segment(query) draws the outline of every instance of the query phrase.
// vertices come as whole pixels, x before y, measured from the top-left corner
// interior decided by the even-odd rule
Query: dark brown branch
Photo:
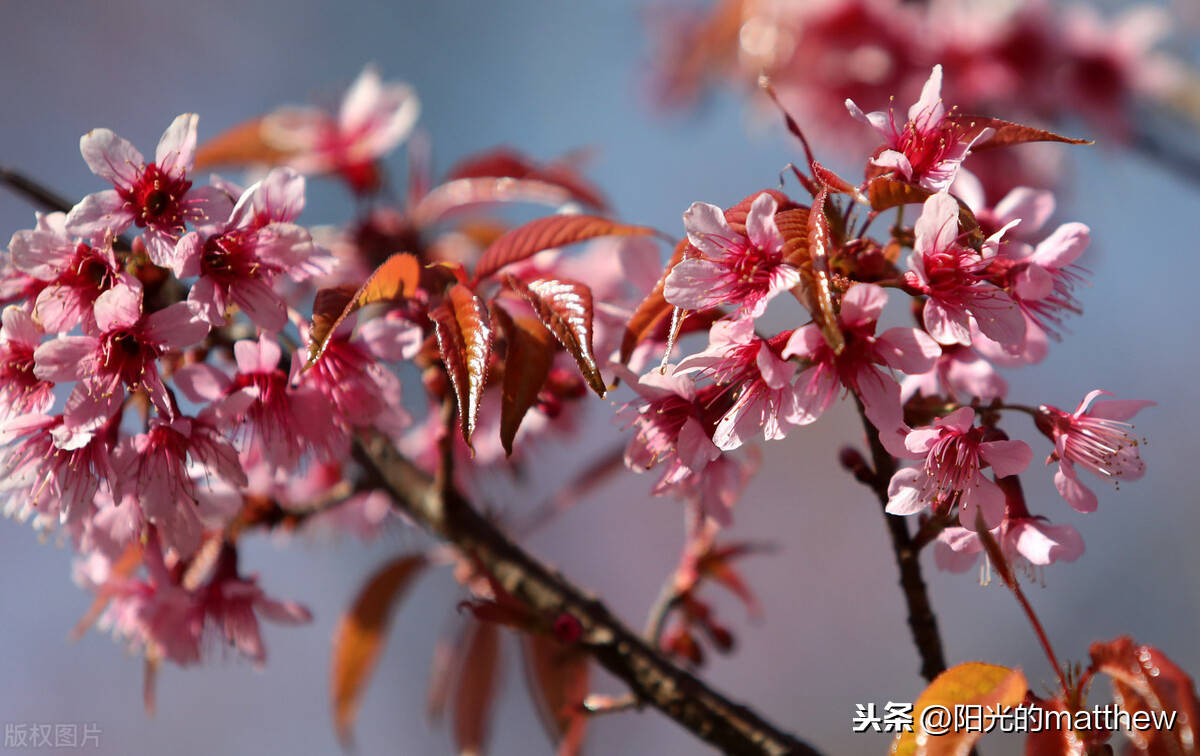
[[[884,513],[900,575],[900,582],[909,612],[908,619],[914,642],[921,659],[921,674],[927,681],[931,681],[946,668],[941,638],[922,575],[919,560],[919,550],[910,535],[906,517]],[[866,417],[862,403],[857,404],[870,447],[874,475],[870,485],[882,508],[887,506],[889,481],[896,470],[896,459],[884,449],[876,431]]]
[[[605,606],[529,555],[511,541],[447,484],[443,495],[433,478],[404,457],[383,437],[376,435],[356,439],[354,458],[387,490],[404,512],[438,536],[473,557],[511,595],[544,617],[554,618],[566,613],[578,620],[583,629],[582,642],[596,661],[627,684],[638,699],[656,708],[705,741],[729,754],[788,754],[815,756],[817,751],[762,719],[750,709],[732,702],[668,660],[617,619]]]
[[[22,174],[0,165],[0,181],[35,206],[47,212],[69,212],[73,203],[44,186]]]

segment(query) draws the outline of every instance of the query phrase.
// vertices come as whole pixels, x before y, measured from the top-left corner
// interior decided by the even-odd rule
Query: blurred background
[[[78,155],[78,137],[92,127],[110,126],[148,154],[170,119],[184,111],[200,113],[201,139],[284,103],[334,103],[366,62],[417,89],[438,172],[471,152],[506,143],[541,159],[595,147],[587,173],[608,194],[620,218],[681,234],[680,213],[695,199],[726,205],[775,182],[797,150],[773,117],[750,116],[742,93],[721,89],[694,109],[663,113],[646,71],[659,45],[647,36],[648,6],[631,0],[323,3],[307,0],[191,4],[114,0],[103,4],[44,0],[4,5],[0,160],[74,198],[101,188]],[[1125,634],[1160,648],[1192,674],[1200,670],[1200,560],[1197,556],[1200,403],[1195,224],[1200,186],[1101,139],[1068,157],[1074,177],[1060,198],[1058,218],[1090,224],[1094,243],[1082,262],[1094,272],[1068,336],[1042,364],[1008,373],[1013,401],[1071,408],[1093,387],[1160,403],[1137,418],[1148,469],[1145,479],[1115,491],[1096,482],[1100,511],[1086,517],[1071,511],[1052,489],[1052,469],[1033,465],[1024,485],[1032,509],[1080,530],[1088,551],[1077,563],[1052,566],[1030,595],[1061,658],[1086,662],[1088,643]],[[70,582],[70,553],[18,523],[1,523],[0,723],[99,725],[101,753],[337,753],[328,710],[329,639],[339,615],[368,573],[391,555],[429,543],[419,532],[397,528],[367,545],[347,539],[253,539],[242,548],[242,570],[257,573],[270,594],[307,603],[316,621],[298,630],[264,626],[270,659],[261,672],[237,660],[160,674],[157,716],[148,718],[141,707],[142,662],[100,633],[71,644],[66,635],[92,600]],[[775,541],[778,552],[745,561],[744,574],[763,602],[764,620],[751,623],[738,603],[711,590],[740,644],[730,657],[711,655],[703,677],[829,754],[879,754],[887,748],[885,735],[850,733],[855,704],[914,700],[923,687],[884,524],[874,498],[833,464],[838,447],[859,441],[858,417],[844,404],[814,425],[764,449],[763,467],[737,506],[732,537]],[[650,477],[623,476],[595,491],[527,543],[528,548],[607,600],[631,625],[639,626],[682,545],[682,509],[676,501],[649,498]],[[431,652],[461,595],[447,570],[425,575],[399,610],[356,726],[359,754],[438,754],[453,750],[448,732],[426,724],[424,699]],[[1053,677],[1015,601],[998,583],[981,588],[975,574],[939,574],[926,553],[926,575],[950,664],[976,659],[1023,668],[1035,692],[1049,692]],[[596,718],[585,749],[591,753],[698,753],[705,748],[663,716],[651,711]],[[513,654],[508,654],[490,742],[494,753],[550,754]],[[313,181],[305,224],[333,223],[346,218],[352,204],[332,182]],[[618,427],[604,424],[562,455],[578,466],[623,440]],[[0,233],[32,226],[33,210],[17,197],[0,193]],[[1017,417],[1008,432],[1031,442],[1038,462],[1050,450],[1030,424]],[[850,172],[860,170],[834,150],[819,157]],[[596,691],[622,694],[619,684],[600,676]],[[537,481],[546,495],[562,480]],[[1196,49],[1179,49],[1195,65]]]

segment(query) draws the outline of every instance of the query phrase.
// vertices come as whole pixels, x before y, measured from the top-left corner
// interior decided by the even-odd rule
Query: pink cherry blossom
[[[112,463],[118,483],[115,487],[117,503],[123,506],[141,508],[145,521],[155,524],[165,547],[175,548],[180,554],[190,555],[199,545],[203,529],[197,511],[197,481],[206,482],[214,475],[234,485],[244,486],[247,481],[235,450],[214,425],[213,412],[205,411],[198,417],[178,417],[168,422],[155,418],[145,432],[124,440],[113,452]],[[252,398],[243,394],[243,404],[248,405]]]
[[[1005,285],[1030,322],[1037,328],[1056,339],[1061,338],[1062,319],[1066,313],[1082,314],[1081,304],[1073,296],[1073,288],[1086,282],[1084,269],[1074,264],[1090,242],[1090,229],[1082,223],[1072,222],[1062,225],[1035,246],[1021,243],[1005,245],[1003,254],[994,259],[988,274],[1001,285]]]
[[[914,395],[932,397],[945,395],[955,399],[966,399],[977,398],[985,404],[1007,395],[1008,384],[991,363],[980,355],[974,348],[955,344],[943,347],[941,355],[932,369],[924,374],[907,376],[901,383],[901,401],[905,402]]]
[[[1100,395],[1112,395],[1097,388],[1086,395],[1072,414],[1048,405],[1039,406],[1036,421],[1039,430],[1054,442],[1055,448],[1047,462],[1059,461],[1059,468],[1055,476],[1056,487],[1067,503],[1080,512],[1094,512],[1098,504],[1097,496],[1078,479],[1075,464],[1104,480],[1116,483],[1140,479],[1146,469],[1139,452],[1139,441],[1132,433],[1133,426],[1127,421],[1143,408],[1156,405],[1152,400],[1106,400],[1090,406]]]
[[[1069,525],[1052,525],[1044,517],[1007,518],[991,532],[1011,566],[1019,567],[1026,565],[1034,569],[1047,566],[1058,561],[1075,561],[1084,551],[1083,541],[1077,530]],[[983,544],[975,530],[954,526],[941,531],[934,545],[934,562],[940,569],[962,573],[975,564],[983,549]]]
[[[15,305],[6,306],[0,316],[1,325],[0,332],[0,417],[31,413],[47,412],[54,401],[53,383],[39,378],[34,372],[34,354],[41,341],[43,334],[28,312]]]
[[[894,109],[866,114],[851,100],[847,99],[845,105],[853,117],[875,128],[885,139],[885,148],[870,160],[876,167],[893,170],[908,181],[935,192],[945,191],[953,183],[959,167],[974,143],[989,135],[989,130],[984,130],[969,141],[965,139],[962,130],[955,124],[946,120],[946,109],[941,99],[942,69],[940,65],[936,65],[922,90],[920,99],[909,108],[907,122],[902,126],[896,125]]]
[[[867,416],[889,446],[904,426],[899,385],[890,373],[892,368],[911,375],[922,375],[932,368],[941,350],[929,335],[918,329],[897,327],[876,335],[877,322],[887,302],[887,292],[876,284],[855,284],[843,296],[838,321],[846,342],[842,354],[836,354],[828,345],[818,326],[812,323],[795,330],[781,354],[785,358],[797,355],[809,364],[799,375],[796,384],[805,412],[814,419],[826,411],[836,397],[839,387],[853,391],[862,402]]]
[[[984,334],[1013,351],[1020,348],[1025,338],[1026,324],[1020,309],[1009,294],[982,277],[995,254],[1004,228],[992,235],[985,243],[981,253],[959,243],[957,201],[947,193],[938,193],[928,198],[915,225],[915,242],[905,279],[910,286],[927,297],[923,312],[925,328],[938,343],[970,345],[970,322],[973,317]]]
[[[299,385],[313,388],[328,399],[338,423],[351,428],[373,427],[395,439],[411,424],[411,417],[403,408],[400,379],[382,363],[410,359],[419,351],[423,341],[423,335],[420,327],[406,320],[378,318],[363,324],[351,339],[349,333],[354,323],[349,320],[328,341],[324,350],[315,363],[300,376]],[[303,346],[309,345],[306,331]]]
[[[732,450],[742,445],[744,441],[761,431],[765,440],[775,440],[785,438],[788,428],[813,422],[817,418],[805,408],[804,387],[795,382],[796,366],[780,357],[779,352],[791,334],[786,332],[768,341],[757,336],[754,331],[754,321],[748,318],[734,321],[719,321],[710,329],[708,349],[681,360],[676,369],[677,373],[699,371],[700,376],[709,377],[736,394],[734,405],[718,420],[712,439],[721,450]]]
[[[190,346],[200,341],[209,331],[208,324],[198,319],[192,305],[180,301],[148,316],[142,312],[142,290],[122,283],[98,296],[95,305],[96,335],[61,336],[38,347],[35,353],[34,375],[43,380],[58,382],[79,380],[67,401],[65,419],[69,427],[85,431],[99,426],[119,409],[127,388],[132,391],[144,388],[160,412],[173,417],[175,409],[158,372],[157,360],[164,353]]]
[[[92,308],[98,296],[124,279],[127,283],[130,277],[123,273],[113,251],[111,236],[94,246],[71,236],[66,229],[66,215],[62,213],[39,214],[36,229],[19,231],[12,238],[10,245],[14,267],[44,283],[35,300],[33,313],[46,331],[53,333],[64,333],[82,322],[86,328],[94,327]]]
[[[375,163],[407,138],[416,124],[420,109],[416,94],[406,83],[383,83],[377,69],[367,66],[346,93],[337,116],[316,108],[282,108],[263,120],[263,134],[267,141],[280,150],[292,154],[290,165],[305,173],[339,173],[356,192],[367,193],[378,188],[380,179]]]
[[[964,406],[929,426],[912,430],[905,439],[908,457],[925,459],[921,467],[899,469],[889,483],[889,499],[886,509],[891,514],[910,515],[931,507],[943,513],[957,503],[960,509],[960,523],[974,528],[976,507],[980,510],[988,527],[995,527],[1003,518],[1005,499],[1003,491],[980,471],[989,464],[998,478],[1025,471],[1032,458],[1032,451],[1024,442],[1009,440],[985,441],[985,429],[974,427],[975,410]]]
[[[198,231],[189,232],[180,240],[175,252],[176,274],[181,277],[199,276],[189,292],[189,301],[195,303],[202,317],[213,326],[225,325],[227,308],[236,303],[258,327],[271,331],[279,331],[287,322],[286,304],[272,284],[279,275],[300,281],[332,271],[335,261],[332,255],[316,246],[307,230],[292,223],[304,206],[304,178],[289,168],[271,170],[266,177],[243,192],[226,223],[209,233]]]
[[[698,257],[685,258],[674,267],[666,279],[664,295],[668,302],[684,310],[701,310],[724,306],[735,307],[737,316],[754,318],[763,314],[770,299],[799,283],[799,272],[783,260],[783,239],[774,220],[778,202],[769,193],[763,192],[753,202],[746,219],[746,235],[739,234],[730,227],[721,208],[705,203],[695,202],[684,215],[684,223],[690,243],[701,253]]]
[[[157,146],[155,161],[147,164],[142,154],[127,141],[107,129],[96,129],[81,137],[79,149],[94,174],[111,182],[115,188],[89,195],[71,210],[66,219],[66,228],[72,234],[91,240],[101,240],[121,233],[133,224],[144,230],[147,252],[152,262],[163,267],[173,267],[174,250],[188,223],[203,224],[217,221],[228,214],[228,197],[216,187],[193,187],[188,175],[193,163],[197,138],[197,115],[183,114],[176,118],[164,133]]]
[[[336,450],[345,446],[346,438],[334,423],[329,400],[310,386],[290,386],[289,375],[278,367],[282,352],[275,339],[263,333],[258,340],[242,340],[233,344],[238,371],[232,378],[208,363],[197,363],[180,368],[174,375],[175,383],[192,402],[213,403],[216,421],[222,429],[234,430],[237,434],[244,467],[249,468],[264,461],[280,472],[293,471],[310,452],[323,459],[334,456]],[[291,376],[298,376],[303,360],[299,353],[294,353]],[[252,400],[244,406],[239,394],[246,394]]]

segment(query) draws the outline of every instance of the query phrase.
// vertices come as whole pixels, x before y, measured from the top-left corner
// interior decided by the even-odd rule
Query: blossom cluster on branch
[[[1088,480],[1134,481],[1145,472],[1131,418],[1151,401],[1112,398],[1092,386],[1075,411],[1011,403],[999,371],[1040,361],[1079,307],[1089,229],[1077,221],[1049,227],[1056,201],[1050,191],[1021,186],[995,198],[969,170],[976,155],[1036,142],[1079,142],[1043,130],[948,108],[942,100],[943,67],[934,65],[917,102],[903,114],[838,103],[841,119],[880,137],[861,182],[847,181],[815,160],[798,125],[787,119],[808,155],[793,193],[766,188],[726,207],[695,201],[683,214],[683,238],[609,218],[604,197],[566,160],[543,164],[504,147],[465,159],[436,184],[429,175],[427,142],[412,133],[420,110],[412,90],[364,70],[335,113],[288,107],[238,126],[197,148],[197,116],[182,114],[167,128],[151,161],[107,128],[83,135],[80,153],[95,174],[111,185],[13,235],[0,277],[0,425],[6,513],[57,532],[77,550],[76,579],[97,598],[81,629],[98,620],[156,665],[200,663],[220,638],[257,664],[266,660],[258,621],[306,622],[306,608],[271,598],[239,566],[238,542],[249,532],[321,525],[368,536],[384,525],[401,493],[363,459],[364,439],[382,437],[433,480],[443,497],[485,500],[489,469],[536,465],[536,445],[587,433],[583,399],[626,383],[635,396],[619,410],[630,423],[624,466],[658,475],[652,492],[682,499],[690,522],[684,553],[651,617],[648,641],[665,659],[697,666],[704,641],[727,653],[735,638],[699,591],[709,581],[725,585],[756,610],[757,600],[732,563],[762,549],[719,536],[757,463],[756,442],[776,441],[815,423],[840,398],[859,406],[878,457],[870,465],[853,449],[842,453],[844,465],[883,494],[888,515],[914,516],[940,567],[964,571],[983,556],[1020,595],[1012,569],[1080,558],[1084,543],[1076,530],[1030,509],[1019,482],[1040,443],[1062,498],[1080,513],[1097,509]],[[555,739],[577,750],[586,714],[618,707],[588,696],[586,623],[568,612],[548,617],[533,611],[461,541],[445,549],[400,557],[371,578],[347,615],[335,648],[335,718],[346,737],[393,601],[427,562],[451,562],[467,592],[468,628],[435,659],[434,698],[443,709],[454,681],[456,734],[464,750],[481,747],[498,656],[495,624],[517,628]],[[301,226],[307,175],[337,176],[359,200],[359,216],[339,229]],[[561,211],[510,229],[476,210],[512,202],[547,204]],[[380,159],[410,136],[408,192],[396,200]],[[216,175],[200,187],[196,165],[252,166],[258,180],[244,187]],[[783,332],[763,333],[763,314],[791,299],[802,314]],[[1047,706],[1081,706],[1084,684],[1064,677]],[[888,299],[905,301],[915,323],[883,328]],[[1095,671],[1113,673],[1117,644],[1092,649]],[[664,269],[656,242],[664,235],[676,244]],[[1028,415],[1033,425],[1002,429],[1012,413]],[[420,397],[401,397],[406,369]],[[1104,733],[1072,733],[1084,742],[1102,742]]]

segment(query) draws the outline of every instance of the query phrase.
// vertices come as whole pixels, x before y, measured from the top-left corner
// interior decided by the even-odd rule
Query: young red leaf
[[[810,265],[807,270],[802,269],[802,286],[808,289],[801,301],[807,298],[812,300],[810,308],[826,342],[835,354],[840,354],[845,346],[845,339],[837,320],[833,307],[830,274],[829,259],[834,246],[825,207],[829,190],[821,188],[808,215],[808,246]]]
[[[194,170],[198,171],[218,166],[237,167],[253,165],[279,165],[289,157],[289,153],[270,144],[262,135],[262,118],[258,117],[236,125],[198,146],[194,157]]]
[[[544,165],[509,147],[499,147],[465,159],[449,171],[447,179],[494,177],[503,177],[526,180],[535,180],[560,187],[568,192],[572,198],[582,203],[602,210],[607,207],[607,203],[599,191],[579,175],[573,166],[566,162],[554,162]]]
[[[415,256],[404,252],[393,255],[374,271],[364,284],[351,296],[347,287],[319,290],[314,303],[313,319],[310,336],[308,367],[312,365],[323,353],[329,340],[346,318],[365,305],[377,302],[411,297],[419,287],[421,268]]]
[[[499,673],[499,630],[496,624],[477,621],[469,636],[454,701],[454,739],[460,754],[481,754],[486,740],[489,719]]]
[[[502,236],[484,252],[475,269],[475,280],[480,280],[494,273],[506,265],[523,260],[541,251],[603,236],[648,235],[656,233],[652,228],[618,223],[602,217],[587,215],[556,215],[538,219],[510,231]]]
[[[487,177],[455,179],[436,186],[420,199],[410,212],[413,224],[419,228],[428,227],[446,218],[449,214],[475,205],[497,203],[532,203],[558,207],[572,200],[570,191],[560,186],[542,181]]]
[[[881,211],[902,205],[923,203],[933,193],[928,190],[889,176],[880,176],[871,180],[868,186],[868,199],[873,210]]]
[[[506,285],[525,299],[532,307],[544,325],[553,333],[568,352],[574,357],[582,375],[590,387],[601,397],[605,395],[607,388],[598,368],[593,351],[593,303],[590,289],[585,285],[572,281],[541,278],[526,282],[506,274],[502,277]]]
[[[750,209],[754,201],[763,193],[770,194],[777,202],[777,213],[801,207],[779,190],[767,189],[754,192],[724,211],[726,221],[732,229],[740,234],[746,235],[745,222],[749,214]]]
[[[550,634],[531,634],[522,636],[522,649],[527,683],[548,736],[558,747],[558,756],[573,756],[579,752],[586,728],[587,716],[582,709],[582,703],[588,694],[590,668],[587,654],[580,648],[563,644]]]
[[[620,362],[627,363],[638,344],[669,318],[674,308],[664,298],[665,281],[672,268],[682,260],[691,244],[685,239],[678,243],[670,260],[655,287],[638,305],[625,328],[620,349]]]
[[[1085,746],[1070,725],[1070,721],[1065,705],[1059,699],[1047,700],[1039,698],[1029,693],[1024,705],[1033,708],[1037,708],[1046,712],[1042,716],[1043,728],[1030,733],[1025,740],[1024,756],[1085,756]],[[1065,727],[1056,727],[1063,723]]]
[[[352,730],[361,696],[382,650],[386,631],[393,610],[398,600],[426,563],[422,555],[406,555],[390,561],[368,579],[348,611],[342,617],[334,635],[331,674],[331,704],[336,733],[344,745],[352,741]]]
[[[1155,647],[1135,644],[1131,638],[1124,636],[1109,642],[1095,642],[1089,649],[1093,668],[1112,677],[1115,702],[1128,713],[1147,712],[1146,717],[1156,713],[1176,714],[1172,727],[1125,732],[1139,754],[1195,754],[1197,746],[1197,727],[1200,722],[1200,704],[1193,681],[1181,668]]]
[[[488,370],[494,331],[486,304],[468,287],[460,283],[451,287],[445,301],[430,313],[441,355],[456,395],[460,425],[464,440],[470,446]]]
[[[511,455],[513,441],[524,415],[534,403],[549,374],[556,349],[553,337],[537,319],[526,317],[513,318],[500,306],[493,310],[507,341],[502,388],[501,421],[500,431],[502,444],[507,454]]]
[[[956,125],[961,130],[964,141],[971,141],[985,129],[993,129],[992,135],[973,145],[972,150],[978,151],[1030,142],[1056,142],[1077,145],[1094,143],[1089,140],[1065,137],[1052,132],[991,117],[956,114],[946,116],[945,120]]]
[[[991,707],[1012,707],[1024,701],[1028,685],[1020,670],[978,662],[970,662],[955,666],[938,675],[915,702],[913,715],[915,724],[913,732],[901,733],[892,744],[889,753],[895,756],[959,756],[967,753],[983,733],[977,730],[954,730],[952,721],[947,723],[945,734],[927,732],[924,728],[923,711],[930,706],[945,707],[953,717],[956,705]]]

